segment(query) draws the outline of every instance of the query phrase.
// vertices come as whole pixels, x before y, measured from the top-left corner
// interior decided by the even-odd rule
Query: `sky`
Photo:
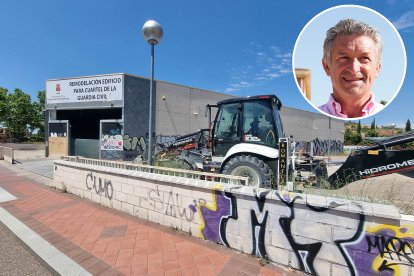
[[[0,0],[0,86],[12,90],[19,88],[36,100],[38,90],[45,90],[46,80],[53,79],[116,73],[124,73],[150,77],[150,47],[142,36],[142,26],[149,18],[158,21],[164,29],[164,38],[155,48],[155,79],[238,96],[265,94],[276,94],[285,106],[316,112],[313,106],[304,99],[298,90],[292,70],[293,53],[298,36],[307,23],[324,10],[340,5],[349,4],[361,5],[374,10],[389,20],[398,32],[405,46],[407,61],[406,75],[398,94],[384,110],[372,117],[361,121],[369,125],[375,117],[377,125],[395,124],[403,128],[408,118],[414,123],[413,101],[414,97],[414,66],[411,62],[414,55],[414,1],[406,0],[339,1],[329,0],[252,1],[248,0],[205,0],[149,1],[127,0],[120,1],[98,0],[68,1],[58,0],[20,1]],[[322,56],[322,45],[320,51],[309,50],[309,56]],[[400,62],[389,67],[399,71],[404,66]],[[326,91],[318,91],[315,83],[311,94],[330,93]],[[393,46],[387,49],[393,57]],[[389,90],[379,84],[378,90]]]

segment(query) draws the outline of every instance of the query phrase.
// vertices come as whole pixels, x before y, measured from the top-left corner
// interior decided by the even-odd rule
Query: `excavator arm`
[[[403,149],[403,145],[414,141],[414,132],[408,132],[381,141],[373,145],[362,147],[354,150],[339,169],[327,178],[331,188],[335,189],[340,188],[352,182],[359,180],[388,174],[414,170],[414,150],[410,149]],[[395,150],[391,149],[394,145],[401,149]]]

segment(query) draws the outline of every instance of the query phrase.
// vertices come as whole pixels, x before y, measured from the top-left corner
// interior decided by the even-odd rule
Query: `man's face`
[[[327,61],[323,59],[322,61],[324,69],[327,75],[331,77],[334,95],[338,99],[346,97],[362,97],[370,95],[372,85],[379,72],[381,65],[378,61],[378,51],[374,41],[370,37],[358,35],[340,35],[334,40],[331,51],[331,63],[327,65]]]

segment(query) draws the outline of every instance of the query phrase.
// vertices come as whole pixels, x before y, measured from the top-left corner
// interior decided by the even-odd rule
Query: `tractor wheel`
[[[273,175],[272,171],[268,165],[264,162],[258,158],[248,155],[241,155],[233,158],[225,165],[223,170],[223,174],[238,176],[245,176],[249,177],[248,185],[257,188],[272,188]]]

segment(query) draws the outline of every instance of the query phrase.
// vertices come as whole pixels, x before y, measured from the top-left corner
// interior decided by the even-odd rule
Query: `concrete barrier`
[[[12,148],[6,147],[2,146],[4,147],[0,147],[1,149],[1,156],[0,160],[4,160],[12,164],[14,163],[14,149]]]
[[[4,143],[0,145],[2,146],[9,147],[14,149],[17,150],[44,150],[45,148],[45,143]]]
[[[322,275],[368,275],[386,273],[397,275],[412,275],[414,262],[414,217],[401,215],[393,206],[264,189],[255,189],[245,186],[215,183],[215,182],[127,169],[113,166],[99,166],[98,163],[75,162],[60,160],[54,163],[54,186],[108,207],[123,211],[135,216],[181,230],[200,238],[213,241],[242,252],[255,255],[268,261],[292,267],[308,273]]]

